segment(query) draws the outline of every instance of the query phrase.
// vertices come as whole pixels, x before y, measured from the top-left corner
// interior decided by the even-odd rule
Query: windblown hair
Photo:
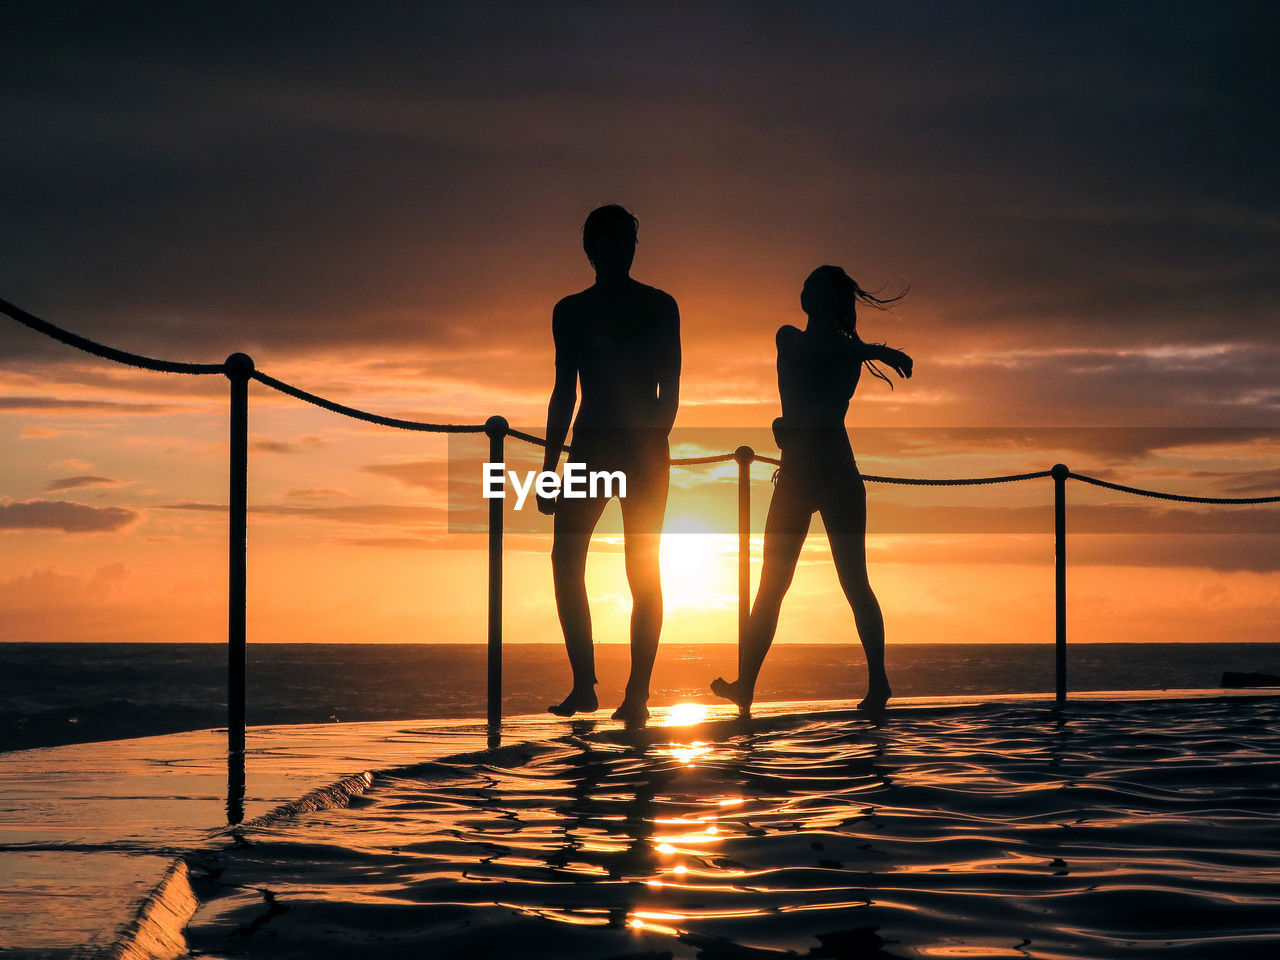
[[[819,284],[827,285],[842,309],[838,319],[838,331],[853,340],[863,344],[856,331],[856,309],[859,302],[883,311],[889,304],[899,301],[907,294],[909,287],[894,297],[882,298],[866,291],[840,267],[831,265],[817,267],[805,281],[806,291]],[[864,360],[863,364],[872,375],[888,384],[892,390],[895,386],[870,358]]]

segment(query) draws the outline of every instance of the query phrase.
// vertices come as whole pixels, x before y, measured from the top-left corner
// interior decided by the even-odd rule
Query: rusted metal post
[[[1065,704],[1067,687],[1066,614],[1066,570],[1065,485],[1070,472],[1066,465],[1059,463],[1050,468],[1054,483],[1055,529],[1055,608],[1056,626],[1055,643],[1056,703]]]
[[[503,498],[489,499],[488,530],[488,718],[491,745],[501,723],[502,707],[502,619],[503,577]],[[503,463],[505,459],[505,439],[509,430],[509,422],[501,416],[492,416],[485,422],[485,432],[489,438],[489,463]]]
[[[227,693],[228,715],[228,749],[230,753],[243,752],[245,745],[246,711],[246,595],[247,573],[247,447],[248,425],[248,382],[254,370],[253,359],[244,353],[232,353],[225,361],[224,372],[230,383],[229,525],[228,544],[228,680]]]
[[[751,521],[750,468],[755,456],[754,449],[744,444],[735,450],[734,456],[738,464],[738,529],[739,537],[738,552],[738,582],[739,590],[738,645],[739,676],[741,672],[743,646],[750,613],[750,525]]]

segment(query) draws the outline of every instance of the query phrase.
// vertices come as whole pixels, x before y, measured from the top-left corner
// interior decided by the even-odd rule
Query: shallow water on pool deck
[[[188,932],[192,948],[218,956],[645,957],[1089,957],[1272,957],[1280,955],[1280,702],[1174,701],[1080,705],[1058,720],[1042,707],[1008,704],[889,715],[879,722],[848,716],[770,721],[718,741],[622,745],[579,738],[542,745],[543,752],[516,766],[434,763],[382,775],[353,806],[246,831],[246,844],[211,855],[194,869],[204,903]]]

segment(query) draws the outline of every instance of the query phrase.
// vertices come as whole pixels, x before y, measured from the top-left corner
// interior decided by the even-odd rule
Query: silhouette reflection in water
[[[227,822],[229,826],[235,826],[243,822],[246,783],[245,762],[245,752],[241,750],[229,750],[228,755],[228,779],[226,806]]]

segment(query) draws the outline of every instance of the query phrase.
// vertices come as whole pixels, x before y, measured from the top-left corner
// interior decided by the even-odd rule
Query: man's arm
[[[659,359],[657,426],[661,428],[664,436],[669,434],[676,418],[679,401],[679,387],[682,359],[680,339],[680,321],[678,307],[674,299],[667,296],[662,320],[666,335],[663,340],[662,353]]]
[[[555,346],[555,381],[549,402],[545,435],[547,443],[544,454],[542,471],[554,471],[558,465],[561,449],[566,439],[577,400],[577,387],[578,367],[566,310],[561,304],[557,304],[553,312],[552,327]],[[555,501],[539,499],[539,509],[546,514],[553,513]]]

